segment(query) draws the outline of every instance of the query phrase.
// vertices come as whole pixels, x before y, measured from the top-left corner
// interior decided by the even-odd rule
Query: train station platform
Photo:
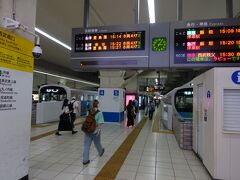
[[[30,165],[29,176],[31,180],[44,180],[48,179],[59,180],[86,180],[99,179],[138,180],[207,180],[211,179],[200,161],[193,152],[180,149],[174,135],[166,131],[161,131],[157,132],[155,126],[160,124],[155,122],[160,119],[159,112],[155,112],[154,121],[150,121],[145,117],[143,112],[139,112],[135,128],[126,128],[125,123],[126,119],[120,124],[111,124],[107,123],[103,125],[101,140],[106,153],[100,158],[92,144],[90,155],[90,164],[83,166],[82,162],[83,140],[83,132],[80,131],[80,125],[75,126],[79,133],[72,135],[71,132],[63,132],[61,136],[55,136],[54,131],[57,124],[51,126],[43,127],[37,133],[32,130],[32,139],[30,149],[30,157],[29,161]],[[46,135],[42,137],[41,138],[41,133]],[[51,132],[46,136],[47,131]],[[34,139],[37,135],[39,137]]]

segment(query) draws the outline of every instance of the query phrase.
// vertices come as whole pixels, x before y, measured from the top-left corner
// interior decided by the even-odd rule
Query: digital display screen
[[[115,51],[122,51],[141,50],[145,50],[145,31],[130,31],[128,32],[121,32],[105,33],[85,34],[81,34],[75,35],[75,52],[94,52]]]
[[[174,29],[174,64],[209,63],[240,63],[240,26],[225,26],[223,27],[208,27],[196,28]]]

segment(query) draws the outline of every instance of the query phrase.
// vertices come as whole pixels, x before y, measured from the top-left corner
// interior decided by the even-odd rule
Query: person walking
[[[74,130],[75,125],[74,127],[74,123],[76,119],[77,111],[80,115],[79,106],[79,104],[77,100],[76,102],[76,97],[73,96],[72,99],[69,104],[69,108],[71,120],[72,126]],[[78,132],[76,131],[72,130],[76,133]]]
[[[150,120],[152,120],[153,114],[155,110],[155,105],[153,101],[151,99],[148,105],[149,121]]]
[[[99,101],[94,99],[92,107],[89,111],[89,115],[87,116],[94,115],[95,120],[96,124],[96,128],[93,133],[87,133],[85,130],[84,134],[83,157],[83,165],[86,165],[90,163],[89,157],[89,153],[92,142],[93,141],[96,148],[100,157],[103,155],[105,150],[104,149],[101,144],[101,132],[102,124],[104,124],[104,118],[102,112],[99,111]],[[89,118],[87,117],[85,121]]]
[[[133,102],[133,105],[135,109],[135,113],[137,114],[138,112],[139,104],[137,99],[136,98]]]
[[[136,116],[134,107],[133,102],[132,100],[129,100],[129,102],[127,106],[127,127],[134,127],[134,120]]]
[[[76,133],[73,129],[71,121],[70,113],[68,104],[69,100],[68,99],[64,99],[64,101],[62,107],[62,114],[60,116],[60,120],[58,125],[58,129],[56,133],[55,134],[59,136],[60,136],[62,135],[58,132],[60,131],[72,131],[72,134],[75,134]]]

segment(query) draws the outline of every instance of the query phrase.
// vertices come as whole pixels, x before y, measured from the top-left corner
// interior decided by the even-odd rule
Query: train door
[[[203,109],[202,111],[203,105],[203,84],[199,84],[198,86],[197,84],[197,152],[201,159],[202,159],[203,151]]]

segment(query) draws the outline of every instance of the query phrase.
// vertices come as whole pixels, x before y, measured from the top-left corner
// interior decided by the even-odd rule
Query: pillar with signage
[[[124,106],[125,94],[125,90],[121,88],[99,88],[98,90],[100,106],[100,109],[103,113],[105,122],[120,122],[124,120]]]
[[[125,97],[125,91],[122,87],[125,81],[123,77],[124,77],[125,71],[102,70],[101,70],[99,78],[100,78],[100,87],[102,87],[98,89],[98,93],[100,105],[100,109],[103,113],[105,122],[120,122],[124,120]]]
[[[28,166],[30,137],[31,119],[32,92],[33,72],[33,64],[34,60],[32,54],[33,43],[20,36],[14,34],[3,29],[0,29],[0,115],[0,142],[1,146],[0,151],[0,180],[9,180],[28,179],[28,174],[29,164]]]

